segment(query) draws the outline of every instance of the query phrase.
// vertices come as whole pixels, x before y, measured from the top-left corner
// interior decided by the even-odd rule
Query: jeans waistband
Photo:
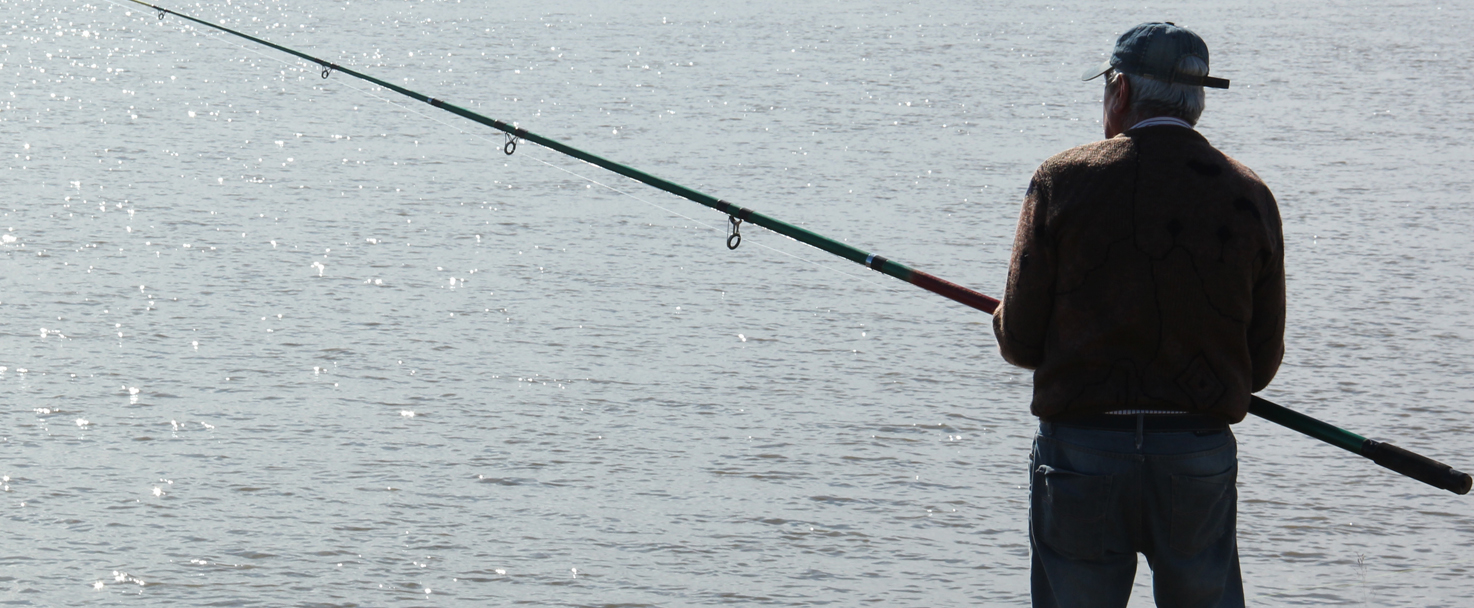
[[[1194,414],[1138,414],[1132,415],[1092,414],[1059,419],[1052,419],[1047,422],[1059,426],[1100,430],[1109,430],[1131,432],[1202,432],[1227,430],[1229,426],[1227,421],[1213,416]]]

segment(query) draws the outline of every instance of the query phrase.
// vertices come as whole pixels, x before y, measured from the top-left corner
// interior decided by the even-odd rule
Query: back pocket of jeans
[[[1171,518],[1170,543],[1173,551],[1186,556],[1197,555],[1219,539],[1235,523],[1236,491],[1235,487],[1237,464],[1225,472],[1209,476],[1171,475],[1172,514]]]
[[[1114,477],[1106,475],[1087,475],[1040,464],[1034,472],[1034,507],[1036,511],[1033,523],[1039,540],[1067,558],[1079,560],[1093,560],[1104,556],[1105,533],[1104,526]]]

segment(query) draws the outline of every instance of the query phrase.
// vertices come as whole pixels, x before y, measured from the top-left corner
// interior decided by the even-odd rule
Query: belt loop
[[[1141,450],[1144,440],[1144,427],[1145,413],[1136,413],[1136,433],[1135,446],[1137,450]]]

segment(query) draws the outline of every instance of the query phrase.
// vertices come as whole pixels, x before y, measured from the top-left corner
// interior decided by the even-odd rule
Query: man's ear
[[[1131,85],[1130,80],[1123,75],[1118,77],[1116,86],[1113,89],[1113,104],[1115,109],[1124,115],[1129,108],[1131,96]]]

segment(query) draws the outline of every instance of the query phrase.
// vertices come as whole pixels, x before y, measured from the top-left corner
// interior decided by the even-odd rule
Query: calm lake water
[[[987,316],[753,226],[728,252],[723,215],[526,143],[506,157],[500,133],[289,57],[123,1],[0,1],[0,154],[0,518],[0,602],[16,605],[1017,606],[1027,605],[1026,458],[1035,422],[1027,413],[1031,377],[998,357]],[[1474,469],[1474,151],[1474,64],[1468,3],[1402,2],[1146,4],[914,2],[441,2],[232,0],[170,6],[462,105],[996,295],[1002,288],[1020,197],[1034,167],[1053,153],[1100,137],[1099,84],[1075,80],[1131,24],[1169,19],[1203,34],[1232,90],[1210,92],[1201,132],[1264,177],[1283,207],[1291,297],[1286,362],[1265,397],[1383,441]],[[1254,417],[1235,427],[1241,444],[1239,539],[1248,595],[1254,605],[1469,606],[1474,593],[1474,512],[1469,503]],[[1145,566],[1132,605],[1152,605]]]

